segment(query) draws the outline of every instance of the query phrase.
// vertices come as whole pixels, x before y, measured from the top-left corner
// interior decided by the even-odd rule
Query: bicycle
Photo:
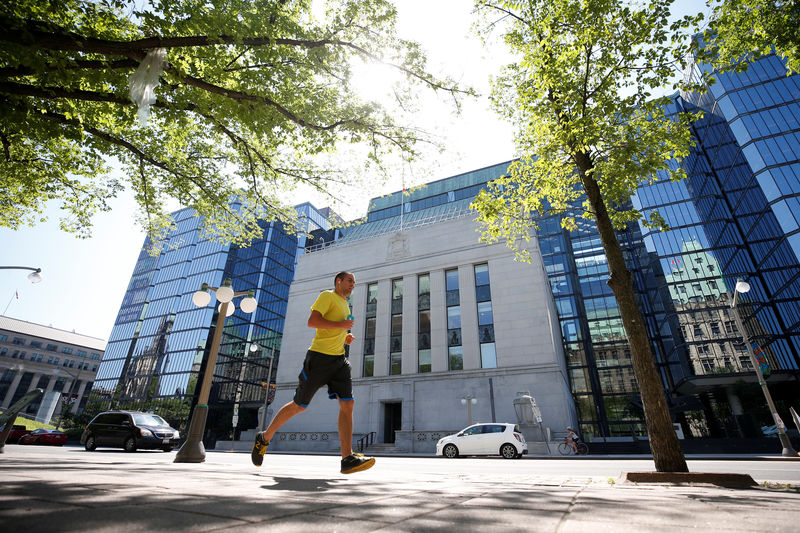
[[[588,455],[588,445],[580,441],[576,441],[576,449],[574,449],[569,441],[566,437],[564,441],[558,445],[558,450],[561,455]]]

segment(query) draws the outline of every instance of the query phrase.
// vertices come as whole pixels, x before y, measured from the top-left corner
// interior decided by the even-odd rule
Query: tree
[[[710,23],[704,34],[704,45],[697,50],[699,60],[710,62],[719,70],[745,70],[749,63],[773,52],[784,59],[790,72],[800,73],[800,3],[795,0],[729,0],[717,1],[709,0],[708,4],[713,7]]]
[[[294,212],[285,200],[286,193],[301,184],[335,196],[337,184],[351,182],[352,168],[330,162],[335,151],[352,146],[362,149],[356,165],[374,176],[388,156],[415,157],[424,134],[402,123],[401,117],[357,96],[352,83],[352,66],[359,61],[391,64],[406,80],[395,93],[400,104],[407,105],[413,99],[412,87],[420,86],[452,96],[455,103],[467,92],[450,80],[436,78],[425,71],[425,56],[417,44],[399,39],[394,30],[395,8],[387,0],[330,0],[322,17],[312,0],[157,0],[142,3],[131,0],[17,0],[0,5],[2,52],[0,62],[0,227],[16,228],[40,221],[47,201],[61,201],[63,229],[86,237],[94,214],[110,208],[108,201],[126,186],[131,189],[141,210],[139,220],[155,241],[172,227],[169,213],[180,205],[193,207],[203,217],[206,234],[238,244],[246,244],[261,232],[257,219],[292,221]],[[141,76],[152,75],[154,86],[137,84],[141,105],[134,105],[133,74],[141,67]]]
[[[645,324],[636,302],[631,273],[627,268],[614,230],[638,221],[650,226],[664,226],[664,221],[656,212],[645,216],[629,202],[640,184],[654,182],[660,175],[678,179],[685,176],[674,162],[688,155],[692,141],[688,125],[692,117],[679,113],[670,119],[665,111],[669,98],[653,98],[651,91],[663,87],[678,65],[671,38],[693,21],[688,18],[668,24],[670,0],[653,0],[640,9],[620,0],[572,0],[477,1],[476,6],[488,22],[487,34],[502,28],[503,38],[517,59],[493,81],[493,105],[515,124],[517,145],[521,156],[508,167],[507,175],[491,183],[473,202],[482,228],[482,240],[492,242],[504,239],[523,258],[529,257],[524,247],[535,224],[533,214],[561,214],[565,229],[576,229],[572,206],[582,205],[582,217],[595,221],[610,268],[609,285],[616,298],[630,348],[657,470],[687,472],[685,460],[670,419],[665,394],[652,354]]]

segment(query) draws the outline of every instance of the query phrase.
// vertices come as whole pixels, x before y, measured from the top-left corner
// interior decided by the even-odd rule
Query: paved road
[[[654,469],[650,460],[577,459],[541,460],[466,459],[452,460],[424,457],[379,457],[375,469],[347,476],[338,473],[338,457],[268,453],[261,469],[250,466],[248,454],[209,452],[205,464],[172,463],[175,453],[151,452],[126,453],[115,450],[88,452],[76,447],[56,448],[10,445],[0,457],[0,531],[118,532],[251,531],[326,531],[504,531],[515,530],[557,532],[604,531],[673,533],[685,530],[748,532],[796,531],[800,516],[800,487],[787,487],[784,482],[798,479],[799,461],[690,461],[690,470],[748,472],[765,485],[748,489],[730,489],[704,485],[648,485],[613,482],[620,472]]]

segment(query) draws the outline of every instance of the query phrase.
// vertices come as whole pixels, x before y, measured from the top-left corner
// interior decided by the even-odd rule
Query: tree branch
[[[45,65],[44,70],[65,70],[88,69],[94,70],[117,69],[127,68],[134,69],[138,67],[139,61],[132,59],[122,59],[120,60],[74,60],[72,66],[54,65]],[[27,76],[37,74],[37,71],[30,67],[20,66],[14,67],[0,67],[0,78],[7,78],[19,76]]]

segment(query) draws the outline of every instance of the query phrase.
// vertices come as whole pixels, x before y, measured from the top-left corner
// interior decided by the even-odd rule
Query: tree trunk
[[[645,324],[635,298],[632,275],[625,265],[624,258],[610,219],[597,182],[588,172],[593,166],[591,159],[586,153],[578,153],[576,158],[581,179],[591,208],[595,215],[596,223],[608,262],[610,274],[608,283],[616,298],[631,351],[633,367],[641,396],[650,445],[657,472],[689,472],[679,441],[672,425],[666,401],[665,393],[653,356]]]

